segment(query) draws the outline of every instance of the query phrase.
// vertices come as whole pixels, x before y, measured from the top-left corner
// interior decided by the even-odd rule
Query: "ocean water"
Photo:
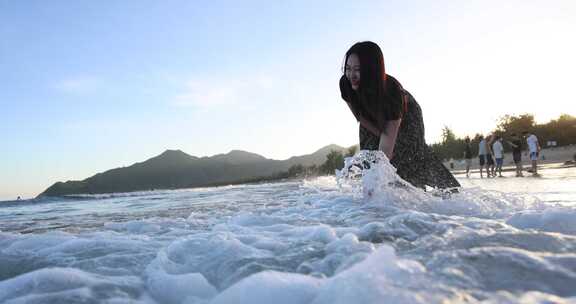
[[[194,189],[94,195],[0,203],[0,303],[276,303],[304,303],[317,304],[340,303],[576,303],[576,169],[541,169],[542,177],[486,179],[458,177],[463,186],[458,193],[424,192],[404,183],[382,155],[361,154],[347,161],[347,167],[336,177],[323,177],[274,183]],[[371,157],[380,161],[364,170],[359,169]]]

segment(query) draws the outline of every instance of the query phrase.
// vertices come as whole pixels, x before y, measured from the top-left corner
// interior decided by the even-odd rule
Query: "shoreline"
[[[563,162],[551,162],[549,163],[538,163],[538,170],[547,170],[564,169],[575,168],[576,164],[566,164]],[[502,173],[509,172],[515,172],[516,167],[513,165],[502,166]],[[466,174],[465,169],[460,169],[456,170],[449,170],[455,176],[462,176]],[[523,164],[523,171],[526,177],[531,173],[527,170],[531,169],[531,164]],[[479,174],[479,168],[470,168],[470,174]]]
[[[561,165],[563,166],[566,161],[574,161],[574,156],[576,153],[576,144],[561,147],[543,148],[540,153],[538,161],[538,166],[539,168],[544,165]],[[465,171],[466,167],[465,160],[462,158],[442,162],[453,174],[459,174]],[[513,171],[515,168],[511,152],[506,152],[504,155],[504,164],[502,168],[503,172],[509,169]],[[528,151],[522,151],[522,162],[524,170],[525,171],[531,167],[531,162],[529,158]],[[469,171],[479,173],[479,160],[477,155],[472,158],[472,163]],[[450,163],[453,163],[453,168],[451,168]],[[568,167],[575,166],[573,165],[568,165]]]

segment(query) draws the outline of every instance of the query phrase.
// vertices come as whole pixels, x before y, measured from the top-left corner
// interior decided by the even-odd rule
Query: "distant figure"
[[[492,146],[492,149],[496,163],[496,171],[498,171],[498,177],[502,177],[503,155],[503,149],[502,140],[501,136],[495,136],[495,138],[494,142]],[[494,175],[495,177],[495,173],[493,173]]]
[[[465,146],[464,157],[466,164],[466,177],[469,177],[469,173],[472,160],[472,151],[471,147],[470,138],[467,136],[465,139]]]
[[[529,156],[531,160],[532,166],[532,175],[534,176],[538,176],[537,169],[537,167],[538,155],[541,149],[540,145],[539,144],[538,139],[534,134],[527,132],[525,132],[526,137],[527,136],[526,140],[528,145],[529,151]]]
[[[479,160],[480,173],[480,177],[483,178],[483,168],[485,164],[487,151],[486,146],[486,141],[482,135],[480,135],[479,140],[480,138],[479,146],[479,150],[478,154]],[[487,170],[487,177],[489,177],[488,174],[488,167]]]
[[[19,195],[17,198],[17,201],[21,200],[21,197]]]
[[[495,177],[495,167],[493,155],[492,146],[494,138],[494,135],[488,135],[486,139],[486,148],[487,150],[486,155],[486,159],[487,177]]]
[[[512,146],[512,154],[514,163],[516,167],[516,177],[523,177],[523,171],[521,155],[522,149],[522,142],[518,135],[514,133],[511,136],[511,141],[508,141],[508,145]]]
[[[345,54],[344,67],[344,74],[340,79],[339,84],[341,96],[346,102],[352,113],[360,124],[359,128],[360,146],[361,150],[379,150],[385,153],[391,163],[397,170],[398,175],[413,185],[425,189],[426,185],[439,188],[452,188],[461,186],[450,172],[434,154],[430,147],[426,144],[424,134],[424,125],[421,108],[412,95],[393,77],[385,73],[384,57],[379,46],[372,42],[366,41],[354,44]]]

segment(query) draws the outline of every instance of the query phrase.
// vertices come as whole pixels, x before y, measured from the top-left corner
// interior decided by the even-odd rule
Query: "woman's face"
[[[359,88],[360,82],[360,63],[359,58],[356,54],[352,53],[348,57],[345,67],[345,74],[346,78],[350,81],[351,86],[353,90],[357,90]]]

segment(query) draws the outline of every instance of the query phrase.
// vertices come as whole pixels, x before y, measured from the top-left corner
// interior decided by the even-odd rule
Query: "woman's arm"
[[[373,124],[361,116],[360,115],[359,120],[360,124],[369,131],[376,136],[379,137],[381,133],[379,129]]]
[[[353,114],[359,123],[365,128],[376,136],[380,136],[381,131],[373,124],[366,119],[361,115],[358,113],[356,113],[350,103],[346,102],[350,109]]]
[[[393,153],[399,129],[401,123],[401,119],[396,120],[391,120],[387,122],[385,130],[380,135],[379,150],[383,151],[390,160],[394,157]]]

